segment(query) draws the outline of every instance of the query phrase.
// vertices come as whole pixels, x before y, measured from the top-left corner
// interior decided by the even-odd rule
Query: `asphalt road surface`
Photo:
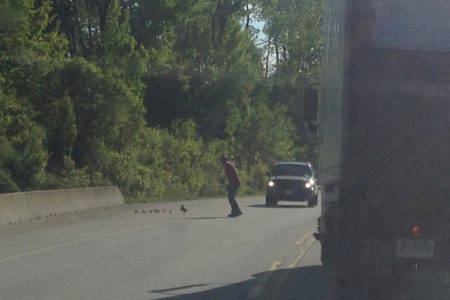
[[[236,218],[226,218],[229,211],[228,200],[222,199],[159,203],[137,204],[37,221],[0,228],[0,299],[40,299],[45,300],[84,299],[205,299],[326,299],[329,286],[329,276],[320,263],[320,244],[312,237],[320,211],[320,207],[308,208],[302,203],[280,202],[279,208],[265,208],[263,197],[237,198],[244,215]],[[187,210],[184,214],[180,209],[181,203]]]

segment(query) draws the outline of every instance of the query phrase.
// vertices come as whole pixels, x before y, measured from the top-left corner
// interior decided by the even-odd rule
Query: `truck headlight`
[[[310,189],[314,190],[314,183],[315,183],[314,179],[310,179],[309,181],[305,183],[305,187],[308,189]]]
[[[275,182],[271,180],[269,182],[268,180],[267,186],[270,187],[274,187],[275,186]]]

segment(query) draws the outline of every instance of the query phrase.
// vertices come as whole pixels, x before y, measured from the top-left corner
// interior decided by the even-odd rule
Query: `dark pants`
[[[235,196],[238,190],[239,186],[240,185],[231,185],[227,187],[228,197],[229,202],[231,207],[231,213],[233,214],[242,213],[239,207],[235,198]]]

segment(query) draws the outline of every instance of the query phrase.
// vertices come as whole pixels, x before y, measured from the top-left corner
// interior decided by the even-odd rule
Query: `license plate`
[[[434,240],[430,239],[396,239],[396,256],[406,258],[432,258],[434,255]]]
[[[285,195],[291,196],[295,193],[294,192],[293,190],[285,190]]]

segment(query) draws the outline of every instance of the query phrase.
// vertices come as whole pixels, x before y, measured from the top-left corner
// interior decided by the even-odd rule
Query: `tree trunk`
[[[266,63],[265,78],[268,78],[269,69],[270,55],[270,48],[271,44],[270,41],[271,41],[270,37],[268,37],[267,54],[266,59]]]

